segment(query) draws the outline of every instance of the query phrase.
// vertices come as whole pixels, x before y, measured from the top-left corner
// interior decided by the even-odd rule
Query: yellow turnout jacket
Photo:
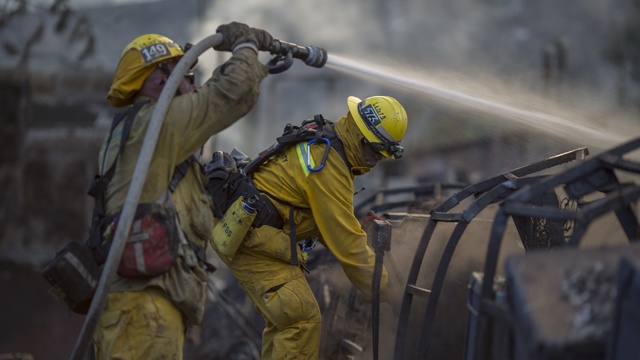
[[[230,261],[239,280],[253,287],[260,293],[278,285],[302,276],[301,272],[291,265],[289,215],[290,205],[294,206],[295,228],[298,241],[317,235],[320,241],[336,257],[351,283],[360,291],[365,299],[370,297],[375,253],[367,246],[367,237],[354,213],[353,203],[355,175],[364,174],[370,170],[366,165],[360,143],[362,136],[351,116],[347,115],[336,122],[335,131],[343,143],[350,168],[337,151],[331,147],[323,168],[317,172],[310,171],[306,165],[306,142],[294,146],[263,164],[254,174],[254,180],[257,188],[269,196],[283,218],[285,224],[282,230],[266,226],[251,230],[243,242],[237,255]],[[318,168],[327,144],[320,142],[310,145],[310,161],[312,168]],[[383,293],[387,286],[387,274],[385,269],[380,287]],[[250,254],[251,260],[245,261],[242,253]],[[299,260],[304,260],[298,249]]]

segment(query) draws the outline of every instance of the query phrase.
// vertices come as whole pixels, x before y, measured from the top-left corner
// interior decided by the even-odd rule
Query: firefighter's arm
[[[333,254],[339,262],[347,276],[356,288],[361,291],[364,299],[371,298],[371,287],[375,258],[374,254],[367,244],[367,237],[353,211],[353,195],[354,187],[348,170],[337,153],[331,152],[326,164],[321,171],[309,175],[306,189],[309,202],[315,222],[322,236],[324,244]],[[381,283],[381,289],[387,289],[387,272],[383,271]]]
[[[174,98],[165,118],[165,131],[173,133],[176,143],[180,144],[178,158],[186,158],[199,149],[210,137],[231,125],[236,121],[249,112],[256,102],[259,94],[259,86],[261,82],[267,75],[267,69],[258,59],[257,55],[250,49],[240,49],[226,62],[214,70],[213,75],[195,92]]]

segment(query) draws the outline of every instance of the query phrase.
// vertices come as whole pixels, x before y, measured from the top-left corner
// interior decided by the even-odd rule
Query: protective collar
[[[363,136],[350,113],[347,114],[347,115],[339,119],[334,128],[338,136],[342,141],[344,146],[347,159],[352,166],[351,173],[355,176],[362,175],[370,171],[371,169],[365,160],[361,144],[361,140]]]

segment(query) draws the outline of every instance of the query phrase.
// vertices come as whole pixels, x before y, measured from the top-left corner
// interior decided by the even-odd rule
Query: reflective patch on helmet
[[[378,107],[373,105],[369,105],[362,107],[362,101],[358,108],[361,117],[364,123],[369,130],[379,139],[384,142],[393,142],[393,138],[388,133],[384,127],[380,126],[382,121],[386,118],[381,112]]]
[[[368,106],[361,107],[359,108],[360,114],[367,123],[368,128],[369,127],[376,127],[381,124],[381,120],[372,105],[366,105]]]
[[[143,58],[146,63],[150,63],[158,59],[171,55],[171,53],[167,45],[168,44],[161,43],[157,44],[153,44],[145,47],[139,50]]]

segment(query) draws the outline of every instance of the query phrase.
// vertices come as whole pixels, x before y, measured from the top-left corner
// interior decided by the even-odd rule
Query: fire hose
[[[132,177],[131,182],[123,207],[117,228],[99,281],[91,304],[70,358],[72,360],[81,360],[85,357],[89,344],[111,284],[115,277],[116,271],[123,253],[135,213],[147,175],[148,170],[169,105],[180,83],[190,67],[203,52],[222,42],[222,35],[214,34],[202,40],[189,49],[180,60],[170,75],[159,97],[151,118]],[[291,66],[293,58],[300,59],[310,66],[321,68],[327,62],[327,55],[326,50],[313,46],[304,47],[294,44],[274,39],[269,49],[271,53],[276,56],[266,64],[270,74],[275,74],[284,71]]]

